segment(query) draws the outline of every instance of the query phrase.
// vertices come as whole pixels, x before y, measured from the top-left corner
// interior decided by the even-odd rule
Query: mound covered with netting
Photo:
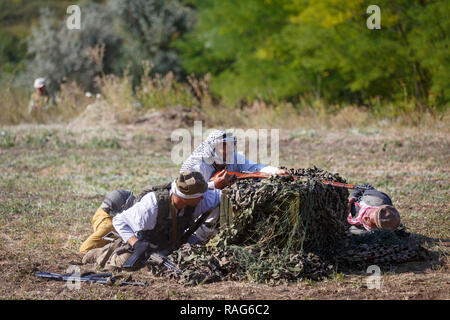
[[[313,167],[314,169],[290,170],[296,178],[289,176],[276,176],[258,181],[253,179],[239,180],[231,186],[224,189],[220,207],[221,226],[227,226],[215,240],[219,245],[222,239],[223,245],[234,244],[271,248],[280,248],[298,253],[309,252],[328,254],[333,251],[336,240],[345,233],[347,212],[348,190],[321,183],[324,180],[339,182],[346,182],[340,177]]]
[[[337,269],[336,265],[355,265],[359,267],[367,261],[383,262],[385,260],[374,260],[374,249],[379,251],[383,244],[377,236],[367,237],[349,238],[346,232],[349,226],[346,220],[348,213],[347,205],[349,193],[347,189],[322,183],[323,180],[345,183],[344,179],[338,175],[314,167],[307,169],[291,169],[292,176],[275,176],[265,179],[252,179],[238,180],[223,190],[220,208],[220,232],[205,245],[184,245],[168,257],[183,271],[178,274],[161,273],[175,277],[181,282],[189,285],[221,280],[232,280],[262,282],[270,284],[277,284],[307,279],[321,280]],[[410,246],[408,240],[401,239],[393,247],[385,242],[385,247],[396,254],[388,262],[392,263],[397,257],[402,261],[418,258],[417,247]],[[158,268],[152,268],[159,274]],[[405,250],[409,252],[406,256]]]

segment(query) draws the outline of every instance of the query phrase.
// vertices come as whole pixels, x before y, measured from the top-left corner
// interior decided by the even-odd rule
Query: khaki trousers
[[[101,248],[96,248],[91,250],[84,256],[82,260],[83,264],[95,263],[99,267],[108,271],[119,271],[127,260],[132,254],[130,251],[131,247],[128,243],[123,245],[122,243],[122,239],[119,238]]]
[[[79,250],[80,253],[86,253],[92,249],[97,248],[101,248],[109,243],[107,240],[101,239],[110,232],[115,230],[112,223],[112,217],[107,213],[100,207],[99,207],[93,217],[92,220],[93,233],[87,238],[81,246]]]

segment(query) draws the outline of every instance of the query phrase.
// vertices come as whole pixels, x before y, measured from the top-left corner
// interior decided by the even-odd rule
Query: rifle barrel
[[[78,276],[63,274],[52,273],[43,271],[39,271],[34,274],[37,277],[39,277],[61,281],[70,281],[77,280],[81,282],[88,282],[106,284],[114,284],[116,280],[116,277],[112,277],[112,273],[102,273],[85,276]],[[117,284],[120,286],[126,285],[139,286],[145,286],[149,285],[145,282],[128,281],[124,281]]]
[[[262,172],[246,173],[232,172],[234,171],[228,171],[229,174],[235,175],[238,180],[244,179],[255,178],[268,178],[272,175],[271,174]],[[355,189],[355,185],[337,182],[332,181],[320,180],[321,183],[343,188],[351,189]],[[295,180],[303,178],[300,176],[291,175],[287,174],[283,174],[279,176],[290,176]],[[215,173],[212,178],[214,178],[219,172]]]

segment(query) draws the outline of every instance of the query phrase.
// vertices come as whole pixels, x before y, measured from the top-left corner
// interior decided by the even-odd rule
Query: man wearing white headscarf
[[[214,130],[207,138],[207,139],[196,148],[193,153],[183,164],[180,171],[188,170],[200,172],[208,183],[209,189],[221,189],[230,184],[233,178],[231,174],[226,174],[227,171],[242,173],[245,172],[263,172],[273,174],[287,174],[286,170],[271,166],[257,163],[250,161],[242,154],[236,152],[236,138],[229,132],[221,130]],[[210,179],[218,172],[221,172],[211,182]]]
[[[200,172],[208,183],[208,189],[221,189],[227,186],[234,180],[235,176],[227,172],[230,171],[239,173],[250,172],[263,172],[273,174],[284,174],[288,173],[286,170],[271,166],[257,163],[250,161],[242,154],[236,152],[236,138],[229,132],[221,130],[215,130],[209,134],[206,140],[197,147],[189,158],[182,165],[180,172],[187,170]],[[217,232],[216,227],[219,217],[219,208],[216,208],[210,215],[203,225],[195,233],[198,238],[203,241],[207,240],[214,236]]]

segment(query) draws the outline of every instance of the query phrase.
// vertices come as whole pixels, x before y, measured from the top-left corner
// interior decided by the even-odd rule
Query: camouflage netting
[[[325,278],[339,266],[344,267],[387,263],[408,261],[419,258],[419,245],[410,246],[408,240],[397,236],[392,232],[381,237],[372,232],[369,236],[349,236],[345,233],[349,226],[346,220],[347,212],[348,190],[321,183],[321,180],[345,182],[338,174],[332,174],[314,167],[308,169],[290,170],[294,175],[302,177],[296,180],[292,177],[273,177],[266,179],[253,179],[239,180],[223,190],[220,212],[220,233],[205,245],[185,245],[169,256],[183,272],[177,275],[171,274],[182,283],[192,285],[221,280],[232,280],[262,282],[276,284],[302,280],[306,278],[316,280]],[[153,270],[157,273],[162,273],[156,266]]]
[[[217,238],[212,241],[215,245],[224,246],[235,244],[242,246],[256,246],[260,248],[273,248],[282,249],[298,253],[308,252],[323,253],[331,253],[337,238],[345,232],[348,190],[324,184],[317,180],[328,180],[340,182],[345,181],[338,176],[316,169],[292,170],[295,175],[303,178],[295,180],[291,177],[280,177],[276,176],[258,181],[254,179],[239,180],[231,186],[223,190],[224,195],[221,201],[221,226],[228,225]]]
[[[362,270],[370,265],[378,265],[378,266],[404,263],[404,262],[424,260],[431,258],[431,253],[422,246],[424,240],[401,229],[393,231],[387,230],[377,230],[359,235],[347,235],[341,242],[341,248],[336,255],[336,261],[340,264],[342,269],[349,270]]]

